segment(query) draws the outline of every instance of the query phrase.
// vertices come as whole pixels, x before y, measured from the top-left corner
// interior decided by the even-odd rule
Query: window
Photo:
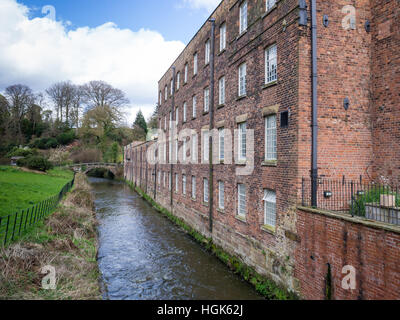
[[[220,181],[219,182],[219,188],[218,186],[219,194],[218,201],[219,205],[219,209],[224,210],[224,182]]]
[[[240,7],[240,33],[242,33],[247,30],[247,1],[246,1],[242,3]]]
[[[166,186],[166,172],[164,172],[163,175],[163,185],[165,189]]]
[[[239,91],[238,93],[239,97],[247,95],[246,94],[246,63],[244,63],[239,66]]]
[[[164,128],[166,131],[167,127],[167,118],[165,115],[164,120]]]
[[[178,162],[178,153],[179,149],[178,146],[179,148],[178,144],[178,140],[175,140],[175,161]]]
[[[204,203],[208,203],[209,199],[209,189],[208,180],[207,178],[203,178],[203,186],[204,194],[203,192],[204,198],[203,197]]]
[[[210,61],[210,40],[207,40],[205,46],[205,64],[207,65]]]
[[[171,79],[171,86],[170,91],[171,97],[173,95],[174,85],[173,79]]]
[[[182,191],[183,195],[186,195],[186,175],[182,175]]]
[[[187,104],[188,103],[184,102],[183,109],[183,122],[185,123],[187,120]]]
[[[179,191],[179,176],[176,172],[175,177],[175,192],[178,193]]]
[[[268,190],[264,190],[264,199],[263,197],[264,205],[264,223],[265,225],[275,227],[276,225],[276,192],[274,191]]]
[[[161,183],[161,171],[158,171],[158,185],[162,184]]]
[[[224,128],[221,128],[218,130],[219,134],[219,159],[220,161],[224,161],[224,151],[225,146],[224,144],[225,136],[224,138],[225,130]]]
[[[172,111],[170,111],[169,114],[169,127],[171,130],[172,126]]]
[[[194,176],[192,176],[192,198],[195,199],[196,199],[196,177]]]
[[[171,192],[172,188],[172,178],[171,173],[168,173],[169,181],[169,189]]]
[[[164,142],[163,147],[164,155],[164,159],[165,163],[167,159],[166,156],[166,152],[167,154],[166,149],[166,142]]]
[[[277,134],[276,119],[276,115],[271,115],[265,118],[265,160],[271,161],[272,160],[276,160],[277,158]]]
[[[271,10],[274,5],[276,4],[276,0],[266,0],[266,11],[267,11]]]
[[[244,184],[238,184],[238,215],[242,217],[245,217],[246,215],[246,188]]]
[[[180,72],[177,73],[176,84],[176,89],[179,90],[180,86]]]
[[[197,110],[197,108],[196,103],[197,105],[197,100],[196,96],[193,96],[193,118],[196,118]]]
[[[186,62],[185,66],[184,77],[184,83],[187,83],[188,79],[188,65]]]
[[[220,52],[226,49],[226,25],[225,23],[220,26]]]
[[[246,122],[239,124],[239,135],[238,139],[239,147],[239,155],[238,157],[239,161],[246,161],[246,135],[247,127]]]
[[[162,102],[162,93],[160,90],[159,97],[159,103],[161,106]]]
[[[179,121],[179,107],[177,107],[176,110],[176,117],[175,122],[176,120],[176,125],[178,125]]]
[[[196,52],[194,55],[193,64],[194,68],[193,69],[194,75],[196,75],[198,71],[198,55]]]
[[[209,161],[209,133],[208,131],[204,131],[203,140],[204,138],[203,145],[203,158],[205,162],[208,161]]]
[[[170,140],[169,142],[169,161],[171,164],[172,160],[172,144]]]
[[[208,87],[204,89],[204,112],[208,112],[209,110],[209,99],[210,101],[209,96],[210,92]]]
[[[191,152],[192,156],[192,161],[195,162],[196,162],[197,152],[197,135],[193,135],[192,138],[192,148]]]
[[[224,105],[225,103],[225,77],[221,77],[219,80],[219,105]]]
[[[187,151],[186,138],[183,140],[183,152],[182,157],[184,164],[186,161]]]
[[[265,50],[265,83],[267,84],[273,82],[277,80],[277,47],[278,46],[274,45]]]
[[[166,84],[165,89],[165,101],[167,101],[168,97],[168,88]]]

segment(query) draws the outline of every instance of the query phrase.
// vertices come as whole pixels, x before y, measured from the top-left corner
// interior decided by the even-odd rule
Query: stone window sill
[[[247,29],[243,31],[236,37],[236,42],[238,40],[246,34],[248,29]]]
[[[217,107],[217,109],[221,109],[221,108],[225,107],[225,104],[219,104]]]
[[[261,225],[261,229],[266,232],[270,234],[275,235],[276,233],[276,227],[271,226],[267,225],[263,225],[262,227]]]
[[[203,111],[203,116],[207,115],[208,113],[209,115],[209,111]]]
[[[238,160],[236,163],[236,165],[241,166],[245,166],[247,164],[247,160]]]
[[[246,217],[241,216],[237,215],[235,215],[235,219],[246,224],[247,224],[247,222]]]
[[[221,54],[225,53],[226,49],[224,49],[218,53],[218,56],[223,55]]]
[[[208,63],[204,65],[204,70],[206,68],[211,64],[209,63]]]
[[[224,209],[222,209],[218,208],[217,211],[218,212],[222,214],[226,214],[225,213]]]
[[[247,98],[247,94],[241,96],[238,96],[236,99],[236,101],[239,101],[244,99]]]
[[[197,199],[192,197],[191,200],[195,202],[196,202]]]
[[[187,82],[185,82],[184,81],[183,86],[186,86],[187,84]]]
[[[277,167],[277,160],[266,160],[262,162],[262,166],[269,167]]]
[[[207,203],[204,202],[202,203],[203,205],[204,206],[208,208],[209,207],[209,203]]]
[[[278,84],[278,81],[276,80],[274,81],[273,81],[269,83],[263,85],[262,89],[266,89],[276,85]]]

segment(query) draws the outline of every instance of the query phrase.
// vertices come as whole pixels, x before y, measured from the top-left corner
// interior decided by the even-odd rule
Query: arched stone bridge
[[[74,164],[66,167],[73,170],[76,172],[81,172],[85,174],[94,169],[106,169],[113,173],[114,175],[118,175],[117,174],[118,169],[123,167],[123,165],[122,164],[110,163],[82,163],[78,164]]]

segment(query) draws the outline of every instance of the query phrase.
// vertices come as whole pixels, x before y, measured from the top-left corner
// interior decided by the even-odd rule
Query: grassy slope
[[[17,168],[0,166],[0,217],[3,216],[26,209],[41,201],[57,194],[73,177],[73,173],[69,171],[58,169],[51,170],[46,174],[39,174],[21,171]]]

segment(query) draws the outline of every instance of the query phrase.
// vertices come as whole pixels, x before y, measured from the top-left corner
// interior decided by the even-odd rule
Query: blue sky
[[[86,26],[95,27],[107,22],[114,22],[121,28],[128,28],[132,30],[138,30],[141,28],[145,28],[158,31],[163,35],[166,40],[179,40],[187,44],[210,14],[206,8],[196,8],[187,3],[182,0],[152,0],[148,1],[138,0],[29,0],[17,1],[35,10],[31,14],[32,17],[40,17],[44,16],[41,12],[42,6],[51,5],[55,7],[57,20],[59,19],[72,22],[71,28]]]
[[[69,80],[76,84],[83,84],[92,80],[103,80],[124,91],[131,102],[126,109],[128,123],[132,122],[138,110],[142,110],[146,117],[150,116],[158,100],[158,81],[218,4],[220,0],[154,0],[150,1],[112,0],[0,0],[0,93],[8,86],[15,84],[24,84],[29,86],[36,92],[43,92],[54,83]],[[48,12],[42,13],[44,6],[53,6],[55,13],[55,20]],[[53,107],[49,103],[48,110]]]

